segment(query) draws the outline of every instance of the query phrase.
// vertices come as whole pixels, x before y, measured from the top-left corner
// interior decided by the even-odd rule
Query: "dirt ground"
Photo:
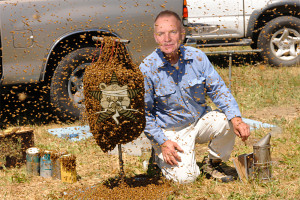
[[[265,108],[248,111],[245,114],[244,112],[244,117],[263,122],[268,123],[266,122],[271,122],[272,120],[277,119],[279,120],[283,118],[286,120],[290,121],[295,119],[300,116],[300,104],[296,104],[292,105],[276,106],[271,107],[267,107]]]

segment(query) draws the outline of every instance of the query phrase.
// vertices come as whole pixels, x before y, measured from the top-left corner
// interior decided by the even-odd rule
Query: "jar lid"
[[[35,147],[30,147],[32,148],[28,148],[26,151],[26,153],[31,154],[35,154],[40,152],[39,148]]]

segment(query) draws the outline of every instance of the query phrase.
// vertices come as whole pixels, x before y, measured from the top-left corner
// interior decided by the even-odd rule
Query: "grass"
[[[232,90],[233,94],[241,107],[241,109],[246,110],[257,108],[261,108],[271,106],[275,106],[289,103],[290,104],[295,104],[300,102],[300,73],[298,67],[286,67],[276,68],[263,65],[258,66],[250,66],[236,67],[232,69],[232,82],[231,80]],[[224,79],[227,84],[229,83],[228,76],[228,69],[219,69],[218,70],[221,75]]]
[[[300,67],[286,67],[276,68],[259,64],[255,65],[232,66],[232,76],[231,89],[239,104],[244,117],[254,119],[273,124],[281,128],[282,132],[271,138],[273,166],[273,180],[263,183],[256,181],[245,183],[238,181],[226,184],[207,179],[201,175],[195,183],[184,185],[174,185],[176,192],[168,197],[168,199],[221,199],[242,200],[247,199],[251,200],[258,199],[300,199],[300,120],[299,116],[300,102]],[[61,124],[49,123],[45,125],[29,125],[34,129],[36,146],[43,149],[54,150],[65,150],[75,155],[77,164],[76,170],[81,179],[75,183],[71,184],[63,183],[59,180],[47,179],[40,177],[27,175],[25,165],[17,168],[5,168],[0,171],[0,199],[60,199],[61,193],[67,189],[95,185],[119,174],[119,164],[117,155],[109,155],[101,151],[93,138],[77,142],[70,142],[47,133],[48,129],[66,126],[81,125],[81,121],[74,124]],[[128,177],[144,173],[142,162],[150,157],[150,152],[146,152],[140,157],[131,156],[123,154],[125,172]],[[231,156],[252,152],[252,144],[271,130],[269,129],[259,129],[254,131],[245,145],[238,138]],[[205,150],[207,145],[196,145],[197,160],[201,161],[206,154]],[[215,67],[227,84],[229,83],[228,74],[228,68]],[[228,160],[227,165],[233,166],[232,162]]]

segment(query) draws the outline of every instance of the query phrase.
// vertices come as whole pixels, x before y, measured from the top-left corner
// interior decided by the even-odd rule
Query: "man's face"
[[[177,52],[182,40],[183,40],[184,36],[184,32],[181,28],[180,22],[173,16],[161,16],[163,17],[159,17],[155,23],[154,33],[154,37],[160,48],[165,54],[166,55],[170,55]]]

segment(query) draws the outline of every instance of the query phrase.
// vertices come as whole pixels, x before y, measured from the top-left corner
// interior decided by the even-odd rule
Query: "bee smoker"
[[[272,177],[272,167],[271,154],[271,150],[270,152],[271,147],[270,143],[271,133],[268,133],[268,134],[255,144],[253,146],[253,163],[254,173],[254,177],[262,181],[269,181]]]

